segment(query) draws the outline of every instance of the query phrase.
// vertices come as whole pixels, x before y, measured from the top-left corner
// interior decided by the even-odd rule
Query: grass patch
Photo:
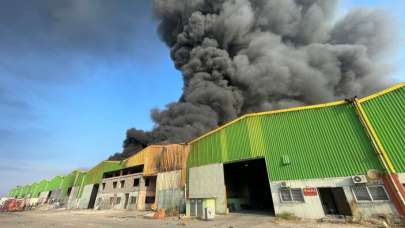
[[[283,212],[279,214],[275,217],[282,219],[287,220],[297,220],[298,218],[295,214],[287,212]]]

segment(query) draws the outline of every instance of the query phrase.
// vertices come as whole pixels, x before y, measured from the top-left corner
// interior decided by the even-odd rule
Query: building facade
[[[122,169],[112,171],[105,173],[98,193],[96,207],[102,209],[129,209],[144,210],[160,208],[173,209],[179,211],[185,211],[184,195],[185,171],[188,151],[186,145],[174,144],[169,145],[153,145],[146,148],[124,161],[124,165]]]
[[[290,213],[307,218],[322,218],[329,215],[337,215],[359,217],[363,218],[378,215],[405,216],[405,82],[380,92],[360,99],[356,98],[317,105],[245,115],[193,140],[186,144],[152,145],[123,161],[104,161],[86,172],[75,171],[65,176],[58,176],[29,185],[16,187],[9,193],[10,197],[21,199],[28,205],[36,205],[45,203],[62,202],[69,208],[125,209],[144,210],[161,208],[182,212],[186,209],[188,216],[203,216],[209,213],[225,213],[237,211],[262,211],[272,215]]]
[[[188,163],[188,215],[196,215],[198,206],[208,199],[215,199],[215,213],[225,213],[229,211],[265,209],[271,214],[293,213],[299,217],[320,218],[330,214],[365,217],[380,213],[397,215],[401,213],[401,200],[403,189],[396,171],[403,172],[405,165],[404,161],[405,105],[405,91],[404,84],[400,84],[385,91],[369,97],[347,101],[340,101],[318,105],[245,115],[190,142],[190,153]]]

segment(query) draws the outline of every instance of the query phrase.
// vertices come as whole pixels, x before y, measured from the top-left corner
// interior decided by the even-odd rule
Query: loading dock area
[[[265,160],[263,157],[259,159],[255,159],[224,164],[224,175],[226,190],[227,207],[230,212],[264,212],[274,216],[274,210],[268,178]]]

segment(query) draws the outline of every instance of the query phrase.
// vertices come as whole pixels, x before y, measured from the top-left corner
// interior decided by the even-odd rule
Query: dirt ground
[[[232,214],[224,216],[217,216],[214,221],[205,221],[194,219],[190,219],[168,218],[160,220],[144,218],[142,212],[109,210],[104,211],[86,210],[51,210],[43,211],[38,210],[31,211],[8,213],[0,213],[0,228],[30,227],[37,228],[56,227],[60,228],[65,227],[111,227],[118,228],[122,227],[153,228],[176,228],[180,227],[201,228],[209,227],[224,228],[244,228],[242,227],[261,228],[303,227],[305,228],[320,227],[318,228],[329,227],[333,228],[342,227],[347,228],[374,227],[376,226],[369,226],[353,224],[338,224],[319,222],[310,220],[306,221],[291,220],[285,220],[265,215],[243,214]]]

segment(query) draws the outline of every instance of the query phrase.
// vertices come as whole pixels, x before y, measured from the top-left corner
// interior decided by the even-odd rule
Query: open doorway
[[[45,203],[50,203],[50,199],[52,194],[52,191],[49,191],[47,197],[45,201]]]
[[[339,187],[335,187],[333,188],[318,188],[318,190],[320,198],[324,211],[325,215],[338,215],[351,216],[352,214],[350,208],[343,190],[343,188]]]
[[[88,209],[93,208],[94,208],[95,203],[99,187],[99,184],[94,184],[93,187],[91,194],[90,200],[89,202]]]
[[[124,208],[125,209],[129,208],[128,207],[129,195],[129,193],[126,193],[125,195]]]
[[[265,160],[263,157],[259,159],[249,160],[224,164],[224,173],[226,189],[227,205],[230,212],[264,212],[268,214],[274,215],[274,209],[270,187],[267,172]]]

